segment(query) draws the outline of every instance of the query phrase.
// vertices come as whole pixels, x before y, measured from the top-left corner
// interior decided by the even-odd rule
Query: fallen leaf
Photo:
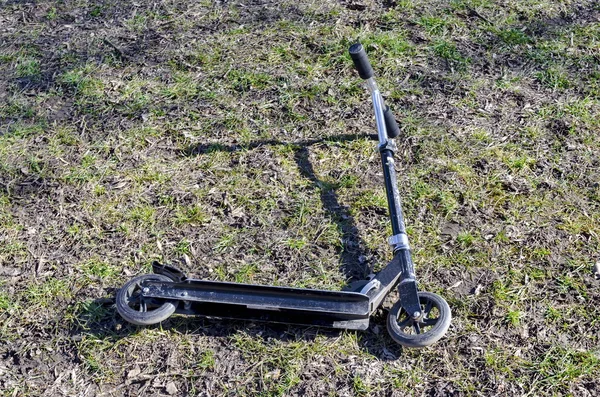
[[[448,236],[449,236],[453,239],[455,239],[460,231],[460,225],[456,223],[452,222],[448,222],[443,226],[441,231],[441,235]]]
[[[169,382],[166,386],[166,390],[169,395],[174,395],[178,390],[174,382]]]
[[[127,376],[129,378],[133,378],[137,376],[141,373],[141,370],[139,366],[137,365],[131,370],[130,370]]]

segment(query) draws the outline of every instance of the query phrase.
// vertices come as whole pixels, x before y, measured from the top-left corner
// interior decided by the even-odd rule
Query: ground
[[[594,396],[599,395],[600,287],[593,270],[600,257],[600,4],[590,0],[391,0],[297,1],[95,0],[32,1],[0,0],[0,396],[118,396],[122,395],[253,396],[472,396],[483,395]],[[114,292],[131,277],[148,272],[153,260],[179,265],[193,278],[336,289],[381,267],[392,257],[385,240],[391,234],[368,94],[354,71],[346,49],[359,39],[367,49],[385,97],[401,125],[397,158],[398,178],[421,289],[444,295],[453,310],[453,322],[445,339],[424,350],[405,350],[393,342],[385,330],[386,313],[397,297],[392,293],[365,333],[175,316],[158,326],[138,327],[125,323],[114,310]]]

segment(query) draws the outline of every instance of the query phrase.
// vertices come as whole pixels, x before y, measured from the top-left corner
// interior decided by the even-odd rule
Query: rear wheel
[[[117,292],[116,299],[116,304],[117,310],[123,319],[133,324],[140,325],[150,325],[159,323],[170,317],[175,311],[179,301],[168,300],[155,298],[143,297],[141,284],[145,281],[164,281],[171,282],[172,280],[164,275],[154,274],[137,276],[128,282]]]
[[[402,346],[414,348],[420,348],[428,346],[436,342],[445,335],[449,327],[451,320],[451,311],[446,301],[440,296],[436,294],[428,292],[418,292],[421,309],[421,313],[419,317],[415,318],[407,313],[403,308],[400,301],[396,302],[390,311],[388,316],[387,327],[389,333],[394,340]]]

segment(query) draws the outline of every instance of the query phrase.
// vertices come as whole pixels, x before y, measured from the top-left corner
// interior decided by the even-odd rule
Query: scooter
[[[116,294],[116,306],[119,313],[126,321],[138,325],[151,325],[165,320],[174,313],[197,316],[238,319],[355,330],[366,330],[369,326],[370,317],[382,304],[385,298],[393,288],[398,287],[399,299],[389,311],[387,319],[387,330],[394,341],[405,347],[418,348],[428,346],[438,341],[446,334],[451,322],[451,311],[446,301],[437,294],[419,291],[402,211],[393,157],[397,147],[393,139],[401,133],[394,116],[384,102],[374,78],[374,72],[361,43],[350,46],[349,52],[360,77],[365,81],[372,100],[378,133],[379,145],[390,218],[393,234],[388,241],[393,251],[393,259],[380,271],[364,280],[352,283],[349,290],[335,291],[211,281],[188,278],[184,273],[175,267],[153,262],[153,274],[138,276],[126,283]]]

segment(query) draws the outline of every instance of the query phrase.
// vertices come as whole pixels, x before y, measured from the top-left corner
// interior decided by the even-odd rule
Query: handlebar
[[[368,59],[366,52],[363,47],[361,43],[357,43],[350,46],[349,51],[350,55],[359,74],[362,79],[366,80],[372,78],[374,74],[372,67]]]
[[[395,118],[389,107],[385,105],[374,80],[374,72],[363,46],[359,43],[356,43],[349,47],[349,53],[359,74],[362,79],[367,80],[367,85],[373,97],[376,115],[379,111],[380,113],[379,106],[383,107],[383,119],[385,126],[385,132],[383,135],[380,131],[380,140],[386,141],[386,138],[395,138],[400,134],[400,130]],[[379,124],[377,129],[380,129]]]

